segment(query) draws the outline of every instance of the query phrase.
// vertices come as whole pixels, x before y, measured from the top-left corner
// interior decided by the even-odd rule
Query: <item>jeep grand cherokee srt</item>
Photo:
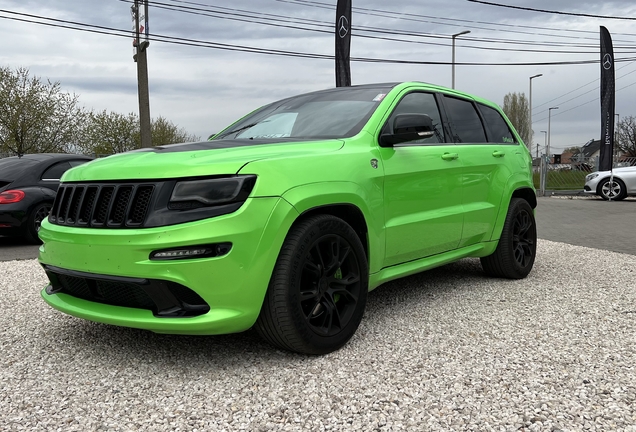
[[[368,292],[386,282],[467,257],[479,257],[486,275],[507,278],[524,278],[532,269],[536,253],[535,196],[531,175],[531,155],[497,104],[456,91],[416,82],[338,88],[291,97],[257,109],[208,141],[147,148],[96,160],[68,171],[64,176],[50,215],[38,232],[43,242],[39,257],[51,283],[41,292],[45,301],[58,310],[88,320],[164,333],[211,334],[238,332],[254,327],[263,338],[280,348],[319,355],[338,349],[352,337],[362,319]]]

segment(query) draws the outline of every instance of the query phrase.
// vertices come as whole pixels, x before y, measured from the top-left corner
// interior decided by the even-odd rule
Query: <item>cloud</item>
[[[598,25],[606,25],[614,36],[618,58],[635,57],[633,22],[571,17],[508,9],[455,0],[399,0],[389,3],[383,0],[368,0],[363,3],[354,1],[352,56],[361,57],[447,62],[451,60],[450,35],[468,29],[471,33],[456,40],[457,63],[511,63],[598,59]],[[195,134],[205,137],[265,103],[299,93],[332,87],[335,83],[333,61],[271,56],[163,43],[152,41],[148,51],[151,115],[165,117]],[[28,67],[33,74],[62,83],[62,89],[80,94],[80,103],[89,108],[125,113],[138,111],[136,65],[132,60],[132,38],[93,34],[2,19],[0,29],[0,66]],[[320,28],[335,21],[335,0],[319,0],[333,6],[329,8],[302,6],[292,0],[235,0],[231,2],[216,0],[194,1],[241,15],[256,17],[272,26],[217,18],[193,13],[186,13],[150,7],[150,33],[175,37],[273,49],[333,55],[334,39],[331,34],[290,29],[286,25]],[[592,86],[577,89],[599,78],[598,65],[548,66],[477,66],[457,65],[456,70],[457,88],[501,104],[507,92],[529,92],[529,77],[541,72],[544,76],[533,81],[533,105],[538,106],[550,101],[561,108],[551,116],[552,148],[562,148],[600,136],[598,91]],[[45,16],[126,30],[132,29],[130,2],[115,0],[20,1],[0,0],[1,9]],[[354,63],[352,69],[353,84],[415,80],[450,86],[451,69],[449,65],[414,65]],[[593,2],[536,0],[531,7],[603,15],[636,16],[636,6],[631,1]],[[617,93],[617,112],[622,116],[636,115],[631,101],[636,97],[636,73],[636,62],[617,64],[617,88],[627,87]],[[362,38],[361,27],[421,32],[444,37],[432,38],[379,34],[375,36],[417,40],[421,44]],[[547,115],[539,113],[545,106],[534,113],[535,142],[541,141],[541,130],[547,129]],[[583,54],[556,54],[493,50],[492,48],[587,51]],[[161,5],[200,7],[190,3],[162,0]],[[590,93],[571,101],[567,100],[591,89]],[[493,40],[519,41],[515,43],[494,43]]]

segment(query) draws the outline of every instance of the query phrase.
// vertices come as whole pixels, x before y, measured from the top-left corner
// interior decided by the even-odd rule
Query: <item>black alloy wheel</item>
[[[305,258],[300,284],[300,305],[304,316],[310,328],[319,335],[326,336],[332,336],[340,332],[350,321],[356,309],[357,302],[360,295],[360,267],[349,243],[339,235],[332,234],[323,236],[316,241]]]
[[[368,288],[368,265],[365,251],[357,234],[345,221],[330,215],[319,215],[306,218],[292,227],[280,251],[255,329],[263,338],[277,347],[305,354],[325,354],[341,348],[353,335],[361,322],[366,303]]]
[[[513,198],[510,203],[499,242],[494,253],[480,259],[484,272],[490,276],[513,279],[521,279],[526,277],[532,269],[536,257],[537,237],[536,223],[532,208],[525,199]]]
[[[536,231],[531,213],[524,211],[518,211],[514,217],[512,231],[512,245],[514,257],[517,263],[522,267],[527,267],[530,262],[534,260],[536,245]]]

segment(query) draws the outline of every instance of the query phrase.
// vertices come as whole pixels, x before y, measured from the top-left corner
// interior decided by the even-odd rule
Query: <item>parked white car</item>
[[[612,173],[609,171],[599,171],[591,173],[585,177],[585,181],[584,192],[588,194],[595,194],[606,200],[610,199],[617,201],[622,200],[629,195],[636,195],[636,166],[616,168],[613,171],[613,181],[610,182]]]

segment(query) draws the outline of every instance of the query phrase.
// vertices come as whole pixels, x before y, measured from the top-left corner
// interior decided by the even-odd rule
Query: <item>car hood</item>
[[[256,160],[317,154],[336,151],[343,147],[344,142],[340,140],[302,141],[245,140],[224,140],[170,145],[132,151],[95,160],[67,171],[62,178],[62,182],[96,181],[175,178],[235,174],[245,165]]]
[[[621,167],[615,168],[611,171],[596,171],[587,175],[589,176],[593,174],[597,174],[600,176],[610,175],[613,171],[613,174],[618,176],[627,174],[631,174],[636,175],[636,166],[632,166],[628,167]]]

